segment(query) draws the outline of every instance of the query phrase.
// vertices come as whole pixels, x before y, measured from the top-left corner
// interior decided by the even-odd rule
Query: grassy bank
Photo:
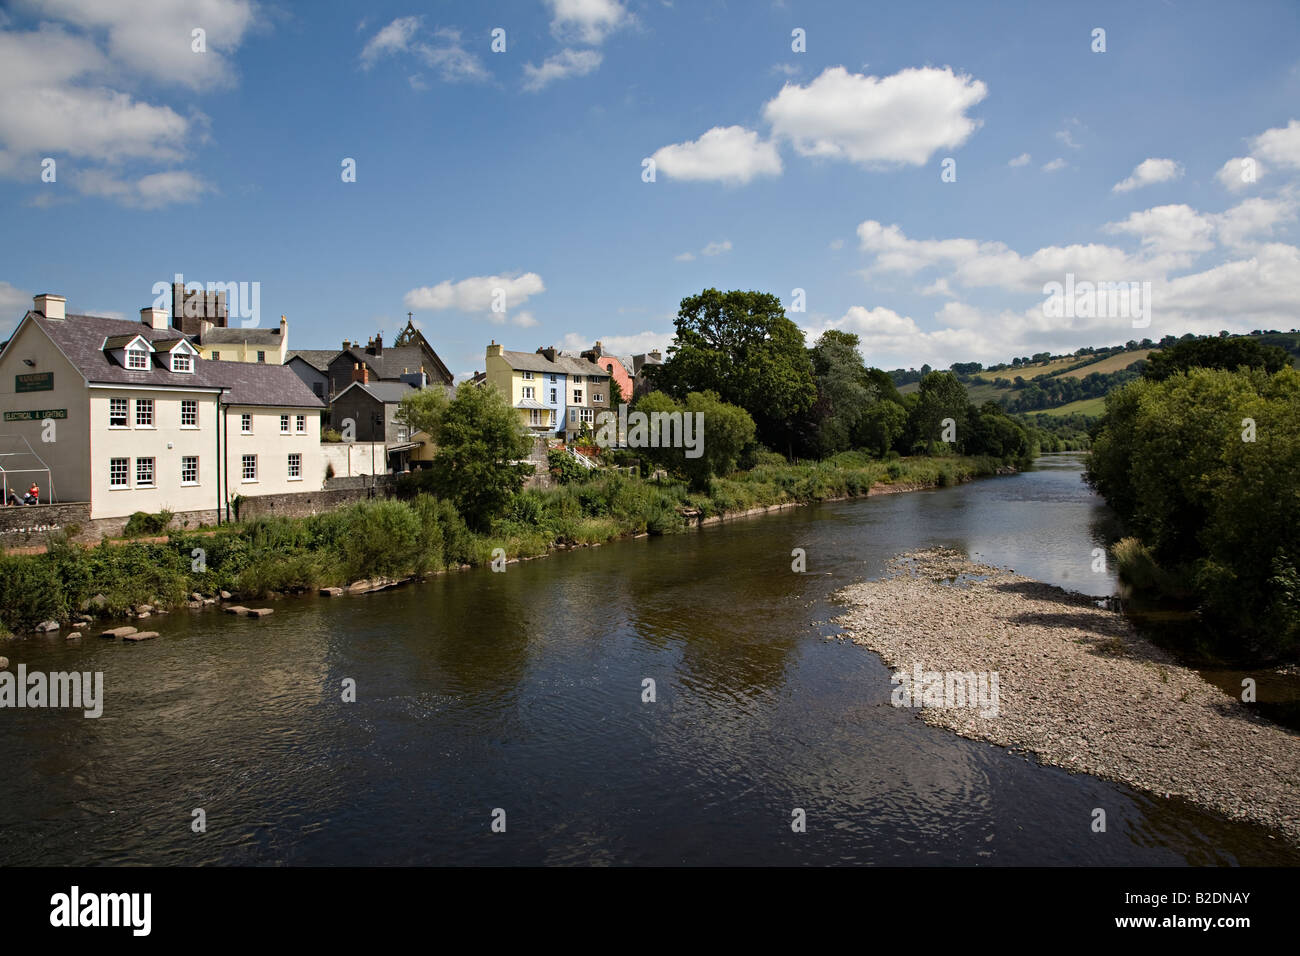
[[[707,493],[691,493],[683,483],[642,481],[611,473],[545,490],[529,490],[517,496],[487,534],[472,533],[450,504],[422,494],[410,499],[364,502],[309,518],[268,518],[227,526],[214,533],[173,533],[164,544],[136,542],[86,547],[53,538],[45,555],[0,555],[0,626],[17,633],[47,619],[64,620],[80,612],[116,617],[141,604],[180,606],[193,591],[211,595],[225,589],[245,598],[345,584],[362,579],[428,574],[459,566],[489,563],[498,547],[510,558],[539,556],[555,548],[603,543],[625,535],[678,533],[691,526],[690,512],[702,517],[739,513],[756,507],[866,495],[874,485],[945,486],[996,472],[1000,462],[985,458],[920,458],[879,461],[859,453],[846,453],[822,462],[798,465],[772,464],[710,481]]]

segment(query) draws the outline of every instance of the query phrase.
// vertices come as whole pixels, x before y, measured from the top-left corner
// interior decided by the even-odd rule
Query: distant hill
[[[1113,389],[1139,376],[1149,355],[1179,341],[1198,337],[1188,334],[1181,337],[1167,336],[1157,343],[1150,340],[1132,341],[1122,346],[1081,349],[1071,355],[1054,356],[1047,352],[984,368],[980,363],[954,363],[947,371],[952,371],[965,386],[971,401],[976,404],[994,400],[1011,413],[1045,413],[1054,417],[1077,415],[1094,416],[1101,414],[1105,395]],[[1291,354],[1293,364],[1300,368],[1300,331],[1281,332],[1257,330],[1244,337],[1257,339],[1260,344],[1281,346]],[[927,365],[921,369],[897,369],[888,373],[903,395],[918,390],[920,377],[931,369]]]

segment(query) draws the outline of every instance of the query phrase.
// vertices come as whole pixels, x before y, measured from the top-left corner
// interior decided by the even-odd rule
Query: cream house
[[[65,313],[65,299],[43,294],[25,315],[0,357],[0,435],[24,439],[48,467],[50,488],[42,488],[42,501],[89,501],[92,520],[165,510],[207,521],[226,517],[232,498],[321,489],[325,463],[320,451],[320,417],[325,406],[291,369],[280,365],[206,360],[188,338],[169,326],[165,311],[144,308],[139,322]]]

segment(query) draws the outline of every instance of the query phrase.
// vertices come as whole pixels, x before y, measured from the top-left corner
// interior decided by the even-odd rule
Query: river
[[[889,672],[875,655],[836,636],[834,590],[882,572],[889,557],[916,547],[943,544],[1036,578],[1098,596],[1116,591],[1113,574],[1093,571],[1093,552],[1114,533],[1108,510],[1081,482],[1079,458],[1046,456],[1029,472],[950,488],[831,503],[735,521],[683,535],[629,540],[510,565],[504,574],[480,569],[360,598],[286,598],[262,621],[183,610],[148,622],[162,637],[140,644],[36,636],[7,646],[13,669],[103,671],[106,702],[98,720],[67,711],[0,710],[0,864],[436,865],[440,864],[714,864],[1039,865],[1300,863],[1300,855],[1257,828],[928,727],[911,710],[891,708]],[[1092,809],[1107,810],[1107,833],[1091,833]],[[806,573],[790,570],[794,548],[806,549]],[[790,829],[793,809],[806,811],[806,833]],[[344,679],[355,680],[356,702],[342,701]],[[207,832],[193,832],[195,809],[204,810]],[[644,679],[655,681],[655,702],[643,702]],[[491,829],[497,809],[504,811],[505,833]]]

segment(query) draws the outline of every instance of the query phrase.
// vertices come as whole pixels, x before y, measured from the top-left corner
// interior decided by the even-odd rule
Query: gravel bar
[[[836,594],[848,612],[838,619],[854,642],[872,649],[896,672],[912,673],[918,663],[924,671],[997,673],[997,716],[982,716],[974,706],[925,706],[917,709],[922,720],[968,737],[1035,754],[1044,763],[1124,783],[1159,796],[1178,797],[1234,819],[1265,825],[1293,845],[1300,845],[1300,737],[1261,717],[1140,636],[1121,613],[1099,606],[1098,599],[1065,590],[1001,569],[978,564],[953,549],[930,549],[893,558],[885,578],[846,587]]]

